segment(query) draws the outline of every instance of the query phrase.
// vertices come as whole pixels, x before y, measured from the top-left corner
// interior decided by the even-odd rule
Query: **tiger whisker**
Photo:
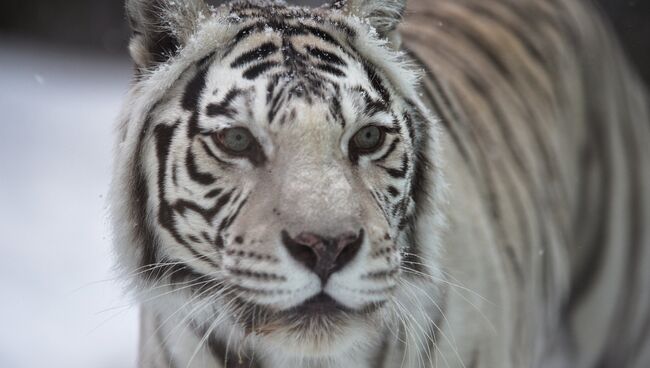
[[[496,304],[480,294],[479,293],[461,285],[451,282],[443,278],[436,277],[411,268],[403,265],[402,264],[401,269],[415,275],[430,279],[435,282],[439,282],[459,289],[467,292],[481,299],[487,303],[495,306]]]
[[[419,309],[423,312],[423,315],[438,331],[447,341],[456,355],[462,366],[465,367],[464,363],[459,353],[455,340],[449,338],[442,328],[439,327],[430,317],[427,313],[425,313],[420,301],[420,298],[418,298],[414,291],[409,288],[403,288],[412,295],[417,304]],[[425,291],[418,288],[423,294],[429,298],[440,311],[442,314],[442,311],[433,300]],[[414,287],[418,287],[410,283],[406,280],[401,280],[407,284],[407,286]],[[430,342],[435,343],[432,338]],[[448,326],[450,322],[447,320]]]
[[[496,334],[496,329],[494,325],[490,319],[485,314],[476,304],[472,302],[464,295],[457,290],[452,287],[451,290],[455,293],[464,301],[474,308],[485,321],[493,332],[494,333]],[[416,271],[405,268],[404,271],[408,273],[409,272],[418,272]],[[443,280],[434,280],[439,282],[443,282]],[[452,286],[454,285],[449,285]]]
[[[227,284],[225,288],[226,289],[218,290],[216,295],[212,298],[208,298],[204,301],[204,305],[197,305],[190,311],[179,322],[176,327],[170,330],[163,340],[165,341],[172,335],[181,327],[186,324],[186,322],[193,318],[193,317],[197,312],[202,310],[211,305],[214,305],[215,299],[219,298],[222,299],[235,292],[235,290],[230,288]],[[231,302],[225,304],[217,320],[222,321],[228,315],[227,311],[230,307]],[[186,305],[190,303],[186,303],[185,305],[177,309],[175,313],[181,310]],[[193,298],[194,301],[199,298],[205,292]],[[221,286],[219,285],[215,285],[214,288]],[[209,288],[206,292],[212,291]]]
[[[97,314],[101,314],[110,311],[123,308],[127,308],[131,307],[135,303],[146,303],[170,294],[190,288],[195,286],[207,284],[208,283],[218,281],[213,279],[212,280],[198,281],[193,282],[182,287],[173,289],[157,295],[131,303],[119,306],[108,308],[97,312]],[[142,294],[158,289],[177,285],[174,283],[170,283],[162,285],[149,289],[144,290]],[[201,278],[205,276],[211,276],[206,274],[207,275],[201,276]]]
[[[395,298],[391,298],[394,305],[399,309],[403,311],[403,316],[407,318],[402,320],[409,323],[403,323],[404,330],[407,335],[407,342],[410,338],[416,345],[416,349],[422,346],[418,346],[421,344],[420,339],[415,338],[415,330],[412,328],[414,323],[422,332],[423,330],[419,324],[412,316],[408,310]],[[405,350],[402,361],[401,365],[402,367],[407,357],[409,357],[409,364],[410,362],[410,357],[415,354],[411,354],[411,346],[407,343],[405,346]],[[419,355],[418,358],[421,362],[421,358]]]
[[[154,332],[155,333],[172,319],[174,315],[178,313],[190,304],[201,298],[204,295],[213,291],[223,285],[221,283],[216,285],[215,285],[194,296],[168,316],[158,327]],[[179,325],[182,325],[194,315],[194,313],[210,305],[213,302],[209,299],[206,299],[203,306],[198,305],[189,312],[187,314],[179,323]],[[170,333],[171,335],[176,329],[175,327]],[[166,342],[166,337],[162,340]]]

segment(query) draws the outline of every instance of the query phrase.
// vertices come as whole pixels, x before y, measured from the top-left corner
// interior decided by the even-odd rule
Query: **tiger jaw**
[[[241,301],[237,309],[242,311],[234,313],[236,322],[244,329],[244,335],[270,350],[280,350],[284,354],[300,357],[330,357],[342,354],[354,348],[368,343],[374,336],[379,334],[387,321],[382,320],[382,315],[384,302],[374,303],[360,310],[353,310],[343,306],[324,294],[320,293],[296,307],[281,311],[274,311],[265,307]]]

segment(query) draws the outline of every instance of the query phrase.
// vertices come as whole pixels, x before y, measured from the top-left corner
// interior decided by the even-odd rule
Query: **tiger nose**
[[[328,278],[334,273],[340,270],[353,260],[361,247],[364,236],[364,231],[362,228],[358,234],[350,233],[346,233],[336,237],[328,237],[306,232],[301,233],[295,237],[291,237],[288,232],[283,230],[281,234],[282,238],[282,242],[292,257],[297,261],[318,275],[324,285]]]

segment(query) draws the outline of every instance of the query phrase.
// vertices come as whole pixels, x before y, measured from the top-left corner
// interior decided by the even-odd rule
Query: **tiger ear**
[[[198,25],[203,16],[210,13],[204,0],[126,0],[126,13],[133,33],[129,45],[129,51],[138,69],[146,69],[166,61],[178,51],[187,41]]]
[[[406,6],[406,0],[341,0],[333,3],[331,7],[339,9],[345,14],[351,16],[356,16],[367,21],[371,26],[375,28],[378,34],[382,37],[393,41],[396,29],[402,19]]]

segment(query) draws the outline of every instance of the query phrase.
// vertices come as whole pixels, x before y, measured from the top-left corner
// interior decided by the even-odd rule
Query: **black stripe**
[[[217,234],[215,238],[214,244],[217,248],[218,249],[223,249],[225,245],[224,244],[224,240],[222,236],[218,234]]]
[[[278,84],[280,76],[281,75],[277,74],[272,76],[270,80],[268,81],[267,85],[266,104],[269,105],[274,96],[274,92]]]
[[[421,122],[424,122],[425,119],[423,117],[419,112],[416,105],[411,100],[405,100],[409,108],[408,110],[403,112],[403,120],[407,128],[409,134],[409,138],[415,145],[417,142],[417,138],[415,132],[414,122],[413,121],[412,114],[417,114],[420,119],[417,119]],[[399,121],[397,116],[393,116],[394,126],[399,127]]]
[[[133,226],[134,243],[141,248],[140,268],[147,270],[142,273],[142,278],[149,282],[157,280],[165,274],[169,267],[158,265],[157,254],[157,240],[147,220],[149,216],[148,205],[150,194],[148,188],[148,182],[143,163],[144,155],[144,146],[153,124],[152,115],[155,110],[160,106],[162,100],[158,100],[147,112],[145,121],[139,134],[137,146],[133,158],[134,162],[131,175],[134,181],[130,195],[130,202],[133,206],[129,213],[130,219],[135,226]],[[168,132],[164,132],[160,140],[164,143],[168,143],[172,136]],[[187,103],[199,101],[198,99],[187,96]],[[160,148],[157,145],[156,150],[159,157],[163,152],[159,152]],[[158,180],[160,181],[160,166],[159,169],[159,176]]]
[[[334,95],[331,100],[331,101],[329,108],[330,112],[334,121],[340,122],[339,123],[343,129],[344,127],[345,129],[346,123],[345,119],[342,113],[342,108],[339,95]]]
[[[328,64],[333,64],[343,66],[347,65],[344,61],[335,54],[313,46],[306,46],[305,48],[309,54]]]
[[[400,193],[400,191],[398,189],[391,185],[390,184],[387,188],[387,190],[392,197],[397,197]]]
[[[222,283],[213,279],[209,274],[202,274],[193,270],[190,265],[175,259],[163,259],[164,262],[170,263],[169,268],[172,272],[169,275],[170,286],[175,289],[185,289],[189,288],[194,295],[198,295],[208,290],[215,292],[222,289]]]
[[[177,162],[173,162],[172,167],[172,182],[174,186],[178,186],[178,166]]]
[[[344,77],[345,73],[340,69],[330,65],[322,63],[317,64],[313,66],[322,71],[333,75],[337,77]]]
[[[176,225],[176,221],[174,217],[174,211],[177,210],[177,204],[171,206],[165,197],[165,178],[168,159],[172,137],[179,124],[170,125],[160,124],[155,127],[154,132],[156,143],[156,153],[158,161],[158,192],[159,200],[158,221],[163,228],[167,229],[172,236],[177,242],[185,247],[194,257],[207,263],[216,268],[218,268],[216,264],[209,258],[199,253],[192,247],[188,243],[177,230]]]
[[[222,189],[220,188],[216,188],[207,193],[204,197],[207,199],[213,198],[219,195],[222,191]]]
[[[223,57],[227,57],[239,43],[251,36],[257,33],[264,32],[268,29],[270,29],[274,32],[278,32],[284,37],[288,37],[300,35],[310,34],[321,39],[321,40],[339,48],[344,52],[345,52],[342,46],[331,34],[324,30],[317,27],[305,25],[306,24],[293,25],[277,19],[267,19],[241,29],[235,36],[225,52]]]
[[[146,268],[157,263],[157,247],[156,238],[148,224],[147,218],[149,217],[148,213],[147,204],[149,200],[149,192],[147,182],[146,175],[142,166],[141,149],[136,150],[136,161],[133,171],[134,184],[132,188],[131,199],[134,209],[131,214],[131,221],[138,225],[133,227],[134,236],[138,241],[141,252],[140,269]],[[152,280],[157,279],[151,272],[144,272],[145,279]],[[139,142],[139,146],[143,144]]]
[[[173,216],[165,198],[165,178],[166,174],[168,157],[174,132],[179,124],[171,125],[160,124],[155,127],[154,132],[156,143],[156,150],[158,169],[157,185],[158,191],[158,197],[160,204],[159,214],[158,218],[160,223],[166,228],[175,233]]]
[[[212,103],[208,105],[206,109],[206,113],[209,117],[224,116],[232,118],[236,111],[230,106],[233,100],[244,92],[242,90],[234,87],[229,90],[224,98],[221,102],[217,103]]]
[[[192,201],[186,200],[179,200],[172,206],[174,211],[181,215],[185,215],[186,211],[191,211],[201,215],[206,222],[210,223],[219,213],[223,208],[230,200],[235,189],[231,189],[231,190],[225,193],[218,198],[216,202],[213,206],[209,208],[205,208]]]
[[[380,100],[375,100],[371,99],[368,95],[364,95],[365,105],[364,109],[364,113],[369,117],[371,117],[376,114],[381,112],[388,113],[389,111],[389,106],[384,102]]]
[[[396,138],[390,143],[389,147],[385,153],[380,157],[372,161],[375,162],[382,162],[393,153],[396,148],[398,143],[400,142],[400,138]]]
[[[284,87],[281,92],[280,90],[273,99],[269,108],[268,116],[268,120],[269,124],[271,124],[275,118],[281,106],[280,107],[280,102],[284,94]]]
[[[260,75],[272,68],[279,65],[277,62],[271,61],[266,61],[255,65],[249,68],[243,73],[243,77],[250,80],[256,79]]]
[[[188,138],[191,139],[200,133],[198,124],[199,116],[199,101],[205,87],[205,80],[207,73],[207,67],[202,67],[187,85],[182,100],[182,107],[186,110],[192,112],[188,124],[187,130]]]
[[[306,29],[308,32],[324,41],[329,43],[340,48],[343,52],[344,50],[342,46],[331,34],[324,30],[316,27],[311,26],[303,25],[304,29]]]
[[[227,230],[236,218],[238,217],[241,210],[246,203],[249,197],[245,197],[240,203],[233,214],[223,220],[219,227],[219,232],[221,232]]]
[[[208,68],[203,68],[199,69],[195,76],[190,80],[185,89],[181,103],[183,109],[193,112],[197,111],[197,109],[201,95],[205,87],[205,80],[207,73]]]
[[[153,111],[161,104],[158,100],[149,110],[138,137],[138,142],[134,156],[134,163],[131,170],[131,175],[134,181],[130,195],[129,202],[133,205],[128,214],[132,223],[137,225],[133,227],[134,243],[141,248],[140,268],[147,270],[143,273],[143,279],[150,281],[157,280],[160,276],[160,268],[152,266],[157,264],[157,243],[156,238],[147,220],[149,217],[148,204],[150,197],[143,161],[144,146],[153,123],[152,118]]]
[[[375,190],[370,191],[370,192],[374,200],[377,207],[383,214],[386,220],[390,222],[389,214],[388,214],[387,210],[383,205],[385,201],[382,201],[380,196],[380,192],[376,190]]]
[[[201,144],[204,150],[207,154],[221,165],[225,167],[232,167],[233,165],[232,163],[224,161],[213,152],[207,144],[203,141],[202,140]]]
[[[190,179],[191,179],[203,185],[209,185],[214,183],[215,179],[210,173],[206,173],[200,172],[196,164],[194,153],[192,152],[191,148],[188,147],[186,157],[186,165]]]
[[[381,165],[377,165],[380,167],[384,169],[388,174],[389,175],[394,178],[403,178],[405,177],[408,170],[408,157],[406,153],[404,153],[402,159],[402,164],[401,168],[397,169],[393,168],[388,168]]]
[[[234,49],[239,43],[248,37],[255,33],[255,29],[260,30],[259,24],[254,24],[241,29],[235,35],[232,40],[227,47],[222,56],[222,58],[226,58]]]
[[[274,53],[278,50],[278,46],[271,42],[267,42],[254,49],[246,52],[235,59],[230,65],[231,68],[237,68],[249,63],[256,61],[261,61]]]
[[[233,267],[228,267],[226,270],[235,276],[251,278],[256,279],[263,281],[286,281],[286,277],[275,273],[261,272],[252,271],[252,270]]]
[[[363,68],[367,75],[367,76],[373,87],[379,94],[381,98],[384,103],[390,103],[390,96],[387,90],[384,86],[381,77],[377,73],[375,69],[368,61],[364,60],[362,64]]]

